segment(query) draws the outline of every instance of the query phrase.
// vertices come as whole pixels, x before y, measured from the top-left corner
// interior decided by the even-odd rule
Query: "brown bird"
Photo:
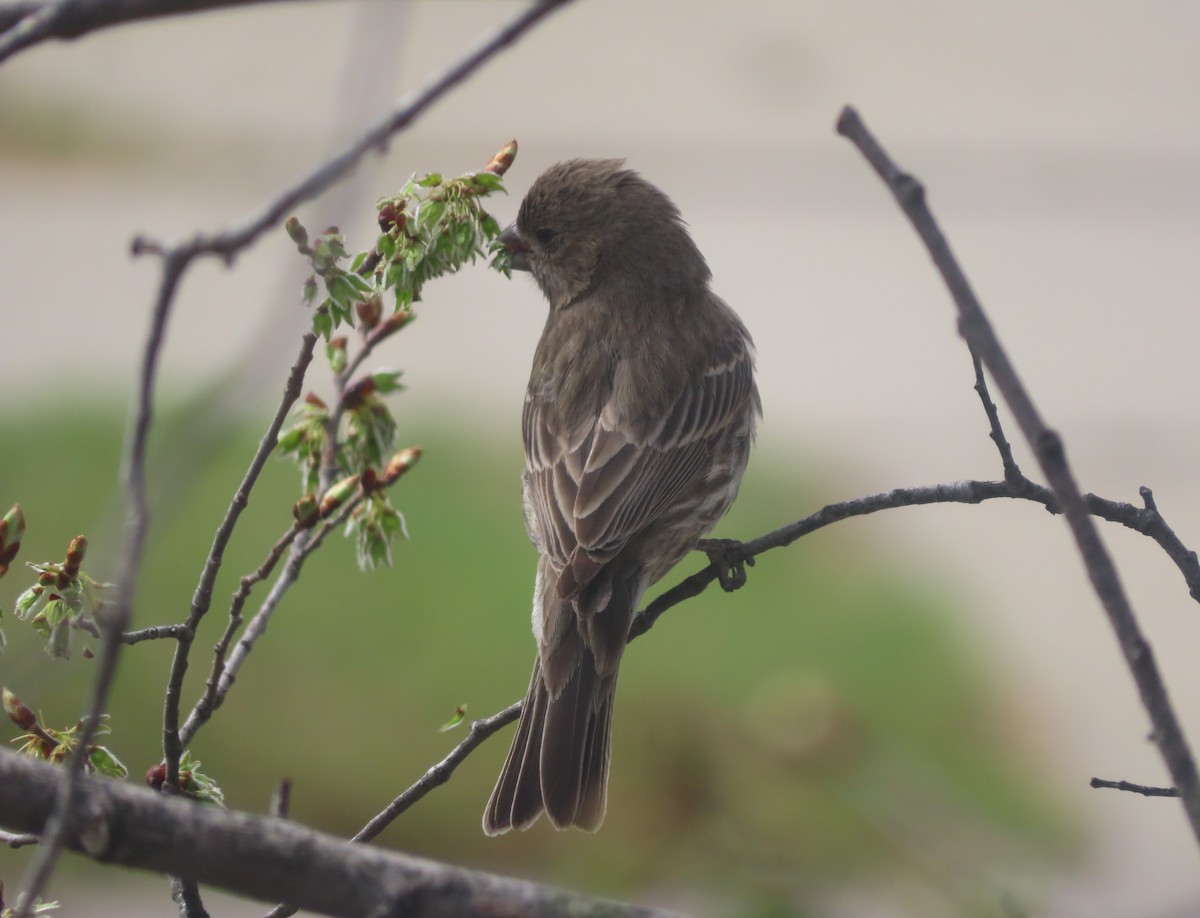
[[[549,168],[532,185],[514,222],[499,237],[516,269],[530,272],[549,302],[549,315],[535,356],[522,416],[526,464],[523,481],[526,527],[539,553],[532,616],[538,654],[513,744],[484,814],[483,830],[490,835],[530,826],[544,810],[556,828],[598,829],[605,815],[613,704],[618,668],[643,591],[669,571],[725,513],[737,493],[761,408],[753,374],[753,345],[740,319],[709,287],[711,273],[670,198],[616,160],[571,160]]]

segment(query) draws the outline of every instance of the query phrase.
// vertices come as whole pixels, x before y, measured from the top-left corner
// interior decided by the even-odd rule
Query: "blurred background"
[[[504,224],[541,168],[572,155],[622,156],[676,199],[712,266],[716,290],[736,307],[757,339],[765,421],[740,501],[717,534],[751,538],[833,502],[896,487],[1001,475],[947,295],[886,190],[832,126],[842,104],[853,102],[899,162],[926,182],[933,207],[1041,410],[1062,433],[1083,488],[1133,503],[1144,484],[1187,544],[1200,544],[1196,262],[1200,236],[1200,122],[1195,118],[1200,8],[1195,2],[747,3],[580,0],[556,14],[300,216],[311,229],[337,223],[358,250],[374,241],[374,202],[415,172],[475,170],[513,135],[522,147],[494,213]],[[623,669],[608,822],[598,836],[558,835],[541,823],[528,833],[485,840],[478,821],[511,734],[494,738],[378,842],[400,850],[707,915],[1176,917],[1200,914],[1197,850],[1177,802],[1088,789],[1091,776],[1168,784],[1135,692],[1061,520],[1027,504],[899,510],[841,524],[762,558],[739,594],[710,593],[673,611],[632,649]],[[126,27],[26,52],[0,67],[0,509],[21,500],[30,523],[20,561],[60,558],[70,536],[88,533],[92,573],[109,572],[122,513],[117,478],[124,419],[158,275],[155,261],[128,256],[133,234],[172,239],[242,219],[518,7],[516,2],[374,2],[280,4]],[[235,807],[262,812],[279,777],[292,777],[294,818],[348,836],[454,745],[463,732],[438,733],[458,704],[481,717],[521,696],[533,655],[527,620],[535,555],[525,539],[518,495],[520,399],[545,306],[528,277],[508,281],[481,265],[427,287],[417,322],[379,351],[372,363],[403,369],[409,389],[395,398],[402,443],[425,446],[423,462],[392,492],[411,532],[392,569],[361,575],[344,541],[312,558],[221,710],[192,747]],[[280,228],[228,267],[205,261],[188,273],[169,329],[151,468],[154,531],[137,602],[138,626],[182,620],[212,533],[275,403],[308,317],[297,296],[307,267]],[[1107,524],[1103,529],[1188,730],[1200,723],[1200,616],[1177,571],[1149,540]],[[300,485],[290,465],[273,460],[230,549],[184,697],[195,701],[237,577],[255,567],[285,527]],[[169,646],[142,644],[127,651],[114,698],[111,746],[137,776],[156,760]],[[7,616],[0,680],[60,727],[78,718],[92,664],[48,660],[28,627]],[[52,891],[66,914],[172,915],[162,879],[98,868],[69,856]],[[261,915],[263,907],[210,893],[214,915]],[[2,851],[0,877],[14,890],[28,852]],[[3,609],[29,581],[19,565],[0,584]],[[314,364],[309,386],[328,394],[328,372]],[[663,585],[702,566],[697,556]]]

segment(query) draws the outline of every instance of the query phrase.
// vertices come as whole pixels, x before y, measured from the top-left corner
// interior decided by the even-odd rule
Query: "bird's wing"
[[[527,459],[526,484],[531,530],[539,549],[560,573],[571,569],[563,584],[580,588],[633,537],[666,511],[709,460],[715,439],[730,426],[742,422],[754,393],[751,353],[744,340],[723,350],[701,374],[693,378],[661,415],[636,425],[624,422],[612,397],[596,415],[565,434],[552,430],[546,422],[544,400],[533,394],[526,400],[523,422]]]

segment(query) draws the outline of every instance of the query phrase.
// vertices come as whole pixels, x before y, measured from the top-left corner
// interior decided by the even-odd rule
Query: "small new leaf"
[[[456,706],[454,716],[439,728],[439,732],[448,732],[462,723],[466,717],[467,705],[464,704]]]

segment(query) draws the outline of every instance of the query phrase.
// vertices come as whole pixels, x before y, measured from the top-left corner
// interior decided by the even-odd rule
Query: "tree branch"
[[[176,289],[186,261],[171,254],[164,259],[162,280],[152,315],[150,330],[145,348],[135,405],[124,454],[127,513],[117,567],[115,599],[98,622],[103,636],[89,704],[78,739],[64,763],[55,802],[45,826],[41,828],[42,843],[27,869],[13,918],[27,918],[53,871],[75,803],[75,794],[89,746],[105,710],[123,644],[122,637],[132,617],[132,601],[143,558],[148,519],[146,496],[145,454],[153,413],[153,396],[166,325]]]
[[[1090,781],[1091,788],[1105,788],[1136,793],[1146,796],[1169,797],[1179,797],[1178,789],[1171,787],[1161,787],[1141,785],[1125,781],[1111,781],[1094,777]]]
[[[1200,779],[1197,768],[1149,646],[1142,633],[1113,563],[1101,539],[1067,461],[1061,436],[1045,424],[1007,355],[927,205],[922,184],[896,166],[851,107],[843,109],[836,128],[855,145],[887,185],[928,250],[958,309],[960,333],[988,370],[1030,444],[1071,529],[1094,590],[1104,609],[1153,726],[1152,736],[1178,790],[1194,835],[1200,843]]]
[[[25,0],[0,6],[0,63],[22,50],[49,40],[70,40],[112,26],[147,19],[270,2],[279,0],[42,0],[38,2]]]
[[[371,841],[398,817],[435,788],[447,783],[457,767],[471,752],[504,726],[516,720],[520,713],[524,701],[517,701],[508,707],[486,718],[472,722],[468,735],[442,760],[427,770],[421,778],[393,800],[386,808],[374,817],[352,838],[351,842],[364,843]],[[289,902],[280,904],[266,914],[265,918],[288,918],[296,913],[297,908]]]
[[[190,651],[196,630],[210,607],[214,585],[222,563],[224,553],[241,513],[248,504],[250,494],[265,464],[277,445],[278,435],[292,407],[301,394],[304,378],[312,359],[317,337],[311,332],[303,335],[300,350],[286,382],[280,403],[218,528],[194,593],[190,610],[184,625],[185,631],[180,634],[168,679],[164,703],[163,740],[164,760],[167,771],[165,781],[171,788],[178,788],[180,759],[184,746],[179,734],[179,709],[183,682],[189,665]]]
[[[288,898],[300,907],[320,914],[369,918],[416,918],[427,916],[500,915],[547,916],[652,916],[661,912],[592,899],[571,892],[467,870],[346,842],[288,821],[240,813],[106,779],[87,777],[80,782],[78,805],[72,810],[65,838],[67,846],[96,860],[183,877],[267,902]],[[20,831],[36,831],[53,804],[59,768],[0,749],[0,823]]]
[[[451,90],[463,82],[493,57],[516,41],[548,15],[573,0],[535,0],[511,20],[480,40],[452,64],[429,79],[426,84],[405,97],[394,110],[375,122],[352,144],[282,192],[274,200],[242,222],[223,231],[208,235],[200,234],[176,247],[188,254],[189,259],[202,256],[217,256],[230,263],[265,231],[280,224],[299,205],[317,196],[342,178],[371,151],[385,151],[390,138],[405,129]],[[164,246],[143,237],[134,240],[134,252],[163,252]]]
[[[210,686],[196,703],[179,732],[181,749],[191,742],[199,728],[205,724],[224,701],[241,667],[257,639],[265,633],[272,615],[287,592],[298,579],[305,560],[319,547],[330,532],[341,526],[363,499],[361,492],[345,504],[333,518],[327,520],[315,537],[303,543],[292,542],[292,550],[282,571],[231,652],[228,659],[218,671],[216,665],[210,680]],[[214,689],[211,683],[216,680]]]

